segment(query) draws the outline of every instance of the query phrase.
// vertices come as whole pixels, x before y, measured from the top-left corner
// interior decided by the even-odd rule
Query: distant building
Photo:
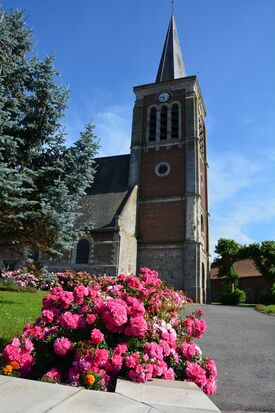
[[[50,270],[62,270],[68,267],[93,273],[114,275],[123,272],[128,274],[136,271],[141,267],[146,266],[158,271],[161,278],[169,284],[185,291],[196,301],[205,302],[207,294],[207,285],[209,281],[209,243],[208,220],[206,131],[204,121],[206,111],[197,77],[186,75],[174,17],[172,15],[169,25],[155,83],[133,87],[136,99],[133,111],[131,150],[130,154],[96,159],[97,169],[95,181],[81,202],[81,211],[84,213],[76,225],[80,225],[93,221],[94,228],[87,237],[80,240],[70,256],[64,256],[62,260],[48,265]]]
[[[258,302],[258,299],[261,293],[268,291],[270,291],[271,283],[267,283],[259,271],[256,267],[252,259],[247,259],[238,261],[234,264],[234,268],[240,277],[239,287],[246,292],[247,302],[256,303]],[[211,293],[212,301],[220,301],[221,295],[223,289],[223,285],[225,277],[218,277],[218,268],[212,265],[211,268]]]

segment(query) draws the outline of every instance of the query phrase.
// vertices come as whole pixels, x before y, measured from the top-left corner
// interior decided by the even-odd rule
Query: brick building
[[[246,292],[246,302],[251,303],[258,303],[261,294],[263,293],[270,292],[272,282],[267,282],[256,267],[252,259],[244,259],[234,263],[234,268],[240,277],[239,282],[239,288]],[[212,264],[211,269],[211,295],[212,301],[220,301],[222,292],[224,287],[224,283],[225,277],[219,277],[218,272],[218,268]]]
[[[65,256],[58,262],[48,265],[51,270],[61,270],[68,267],[100,274],[106,273],[112,275],[123,272],[128,273],[135,272],[140,266],[146,266],[156,270],[166,282],[186,291],[196,301],[205,302],[207,294],[207,285],[209,281],[209,252],[206,137],[204,120],[206,112],[197,76],[187,76],[184,65],[174,17],[170,21],[155,83],[133,87],[136,99],[133,111],[131,150],[130,154],[96,159],[97,169],[95,181],[81,202],[82,215],[77,225],[93,222],[94,228],[87,237],[80,240],[72,252],[71,256]]]

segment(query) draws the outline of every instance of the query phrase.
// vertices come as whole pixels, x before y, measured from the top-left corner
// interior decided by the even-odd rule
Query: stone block
[[[219,412],[219,410],[210,400],[194,383],[186,382],[179,382],[163,380],[152,381],[137,385],[137,384],[129,381],[120,379],[117,383],[116,392],[132,399],[151,405],[151,406],[164,412],[181,412],[185,410],[186,412],[195,409],[207,412]]]
[[[149,413],[151,406],[145,405],[147,404],[142,404],[137,401],[131,400],[121,395],[114,393],[109,393],[97,391],[87,390],[83,390],[72,397],[69,398],[62,403],[50,410],[51,413],[103,413],[115,412],[124,413]]]
[[[4,413],[40,413],[45,412],[52,408],[66,399],[81,391],[81,389],[68,386],[64,386],[17,378],[9,378],[9,380],[1,385],[0,386],[0,411]]]

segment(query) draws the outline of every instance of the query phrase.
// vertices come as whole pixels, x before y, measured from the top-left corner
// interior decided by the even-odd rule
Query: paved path
[[[202,339],[198,341],[203,353],[216,360],[218,370],[218,392],[210,398],[223,412],[230,411],[275,412],[275,317],[262,314],[252,308],[210,305],[192,305],[183,313],[193,311],[194,307],[202,309],[205,313],[204,318],[207,322],[207,330]]]

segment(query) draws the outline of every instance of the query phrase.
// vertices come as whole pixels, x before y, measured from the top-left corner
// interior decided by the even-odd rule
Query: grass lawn
[[[239,307],[255,307],[256,305],[257,304],[246,303],[242,303],[237,306]],[[220,302],[213,302],[210,304],[215,305],[225,305]]]
[[[43,291],[32,293],[18,292],[0,291],[0,350],[2,350],[3,346],[12,338],[16,335],[21,333],[24,326],[28,321],[33,322],[40,314],[42,298],[47,292]]]
[[[267,305],[258,304],[256,307],[256,310],[262,312],[268,313],[271,314],[275,314],[275,304]]]

